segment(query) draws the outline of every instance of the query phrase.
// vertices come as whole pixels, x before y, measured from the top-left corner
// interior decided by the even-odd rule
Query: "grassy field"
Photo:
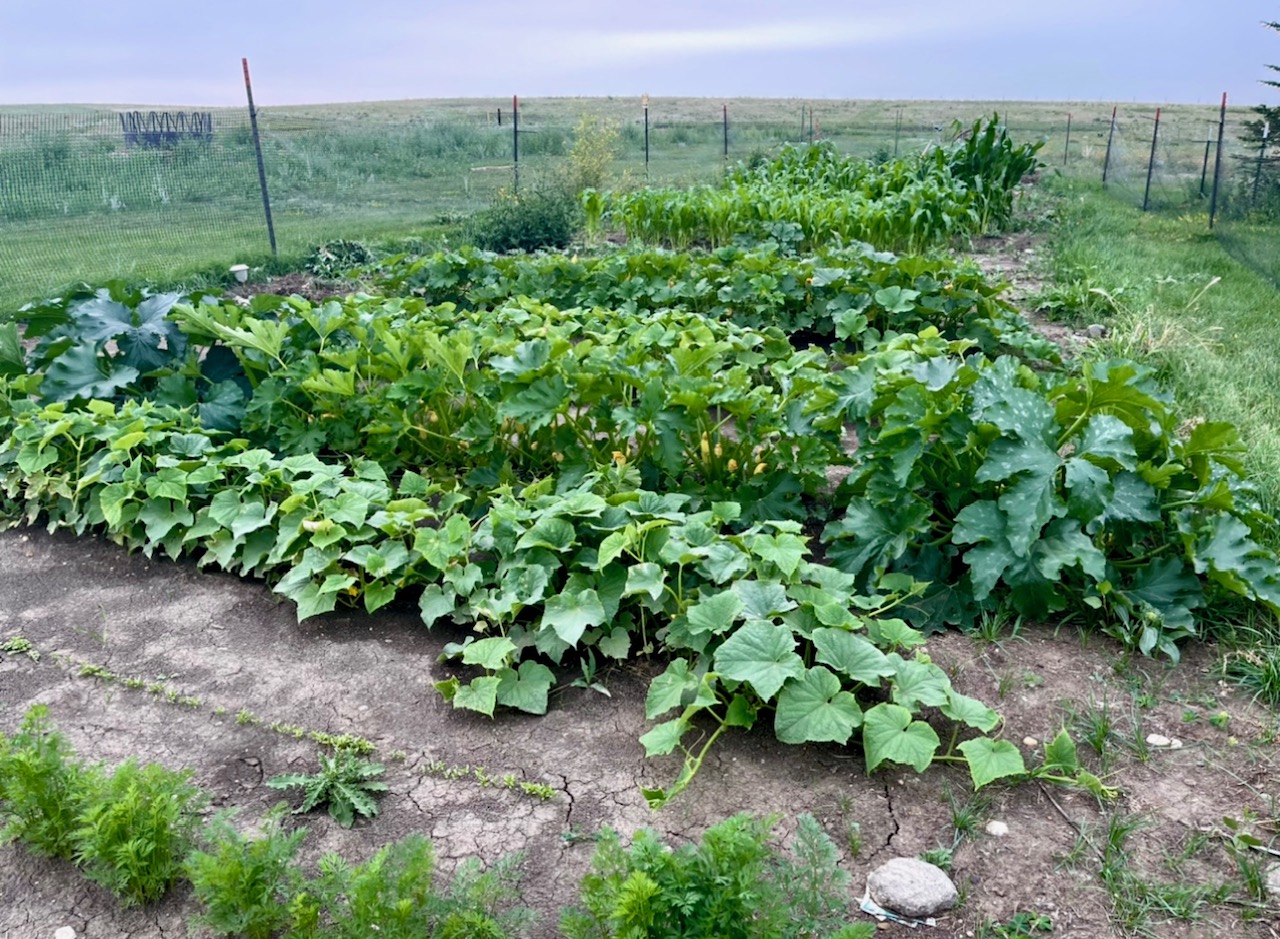
[[[185,144],[173,151],[129,149],[123,143],[117,110],[145,109],[145,105],[89,106],[0,107],[0,310],[74,283],[115,277],[172,280],[187,271],[260,259],[269,251],[250,133],[244,109],[216,109],[212,145]],[[513,187],[511,100],[453,99],[264,108],[260,111],[267,174],[280,252],[299,256],[321,240],[409,236],[487,206],[499,189]],[[1019,138],[1046,138],[1045,160],[1084,175],[1100,175],[1110,123],[1110,107],[1094,102],[991,102],[653,98],[649,110],[649,161],[646,166],[640,99],[562,98],[521,101],[521,184],[536,185],[565,161],[578,122],[585,114],[617,124],[620,131],[614,183],[623,186],[710,181],[724,166],[723,104],[729,107],[729,160],[812,137],[831,140],[844,151],[866,155],[911,151],[944,138],[951,123],[998,111]],[[1205,132],[1217,112],[1212,107],[1182,105],[1165,109],[1156,193],[1176,202],[1197,179]],[[1122,107],[1113,148],[1112,177],[1118,193],[1140,192],[1151,106]],[[1073,116],[1070,148],[1066,136],[1068,112]],[[1233,124],[1248,112],[1232,112]]]

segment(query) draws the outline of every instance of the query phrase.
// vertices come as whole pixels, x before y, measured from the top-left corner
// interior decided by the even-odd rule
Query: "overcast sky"
[[[622,4],[591,0],[445,0],[415,3],[386,0],[222,0],[213,4],[191,0],[0,0],[0,103],[106,103],[228,105],[243,103],[239,57],[249,56],[259,105],[463,96],[681,95],[723,97],[1026,99],[1212,103],[1226,90],[1237,105],[1276,101],[1280,92],[1259,85],[1267,63],[1280,63],[1280,35],[1259,24],[1280,18],[1280,0],[791,0],[647,0]]]

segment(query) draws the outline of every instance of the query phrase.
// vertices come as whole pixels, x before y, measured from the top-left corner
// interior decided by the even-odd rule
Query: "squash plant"
[[[269,576],[305,618],[360,599],[373,611],[403,592],[417,596],[426,625],[447,618],[474,631],[449,651],[481,676],[443,679],[437,687],[455,706],[492,714],[499,705],[542,714],[554,676],[549,666],[592,649],[613,658],[660,653],[671,662],[649,691],[647,716],[665,718],[642,738],[649,755],[674,752],[701,719],[718,728],[697,752],[685,751],[685,767],[669,789],[645,793],[658,806],[686,787],[720,733],[773,715],[774,734],[787,743],[861,741],[870,771],[888,761],[925,769],[935,758],[967,762],[977,786],[1023,771],[1008,743],[955,744],[961,728],[990,732],[1000,721],[994,710],[953,690],[947,675],[918,650],[925,638],[891,612],[921,588],[909,578],[889,576],[869,591],[854,590],[855,577],[813,561],[798,524],[781,520],[740,527],[741,505],[725,501],[697,510],[686,496],[641,490],[635,469],[616,465],[573,484],[547,479],[522,490],[499,488],[478,519],[464,513],[461,498],[408,472],[394,486],[377,464],[367,461],[350,470],[307,455],[280,459],[238,441],[216,444],[183,412],[147,404],[93,402],[83,411],[59,405],[21,408],[0,425],[7,435],[0,451],[0,516],[7,525],[44,516],[49,528],[94,529],[145,553],[189,554],[223,569]],[[957,729],[945,751],[927,718],[946,720]]]

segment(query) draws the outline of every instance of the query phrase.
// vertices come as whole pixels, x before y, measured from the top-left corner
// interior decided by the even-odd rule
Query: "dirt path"
[[[638,787],[669,782],[677,769],[671,761],[646,761],[639,743],[647,672],[620,668],[604,677],[612,696],[566,687],[543,718],[505,714],[493,721],[443,705],[430,685],[448,672],[436,659],[450,633],[425,631],[411,614],[335,615],[302,625],[262,585],[196,571],[192,566],[128,556],[112,544],[29,530],[0,534],[0,639],[22,634],[43,653],[39,659],[0,655],[0,727],[11,732],[31,704],[43,703],[83,756],[115,763],[133,755],[195,770],[195,781],[214,794],[215,807],[238,807],[247,824],[280,799],[263,781],[276,773],[313,770],[316,746],[290,728],[362,735],[377,744],[391,788],[377,819],[345,832],[324,815],[307,818],[306,862],[334,849],[356,861],[412,830],[430,835],[445,859],[524,852],[526,901],[542,914],[536,936],[554,936],[558,909],[569,903],[592,850],[587,835],[606,823],[627,832],[646,825],[675,837],[693,836],[733,812],[783,813],[785,834],[799,812],[814,812],[837,841],[857,885],[880,860],[952,845],[952,816],[943,795],[970,801],[963,775],[945,769],[863,774],[859,754],[837,747],[785,747],[763,732],[723,740],[689,790],[659,814],[647,809]],[[1150,824],[1132,838],[1135,871],[1159,879],[1211,884],[1230,875],[1234,865],[1214,837],[1175,874],[1164,865],[1196,832],[1248,811],[1274,818],[1277,789],[1276,719],[1212,681],[1209,656],[1193,652],[1177,670],[1143,659],[1118,670],[1114,644],[1065,631],[984,647],[963,636],[935,637],[929,650],[962,690],[993,702],[1006,716],[1008,740],[1047,739],[1067,720],[1064,705],[1081,711],[1106,700],[1116,723],[1113,782],[1127,791],[1116,812],[1142,814]],[[966,899],[932,936],[964,936],[987,917],[1004,919],[1023,909],[1047,913],[1055,923],[1054,937],[1123,936],[1109,921],[1112,899],[1095,878],[1098,862],[1086,853],[1077,868],[1059,869],[1058,859],[1072,851],[1077,836],[1038,787],[992,788],[980,816],[1009,824],[1007,837],[967,837],[954,853],[954,874]],[[0,934],[8,939],[51,937],[58,926],[72,925],[81,937],[184,937],[195,903],[183,888],[152,909],[126,912],[66,864],[35,859],[17,845],[0,848]],[[1208,921],[1160,926],[1160,936],[1276,936],[1262,920],[1242,922],[1234,906],[1207,909]],[[1076,793],[1055,790],[1052,797],[1073,820],[1095,826],[1103,816],[1095,802]],[[80,675],[84,663],[164,686],[155,694]],[[1153,731],[1183,738],[1183,748],[1138,757],[1136,740]],[[500,782],[505,774],[551,786],[555,797],[544,801]],[[1222,709],[1231,716],[1224,730],[1207,720]],[[856,857],[850,849],[853,830],[862,842]],[[482,786],[474,767],[498,781]]]

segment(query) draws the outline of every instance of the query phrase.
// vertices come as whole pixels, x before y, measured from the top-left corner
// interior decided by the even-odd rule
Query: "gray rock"
[[[1106,326],[1101,324],[1090,324],[1085,330],[1086,336],[1091,339],[1099,339],[1104,338],[1108,335],[1108,330]]]
[[[871,872],[868,878],[868,888],[872,899],[881,906],[905,916],[918,918],[927,917],[951,908],[957,901],[957,889],[946,873],[938,867],[915,858],[900,857],[892,859]]]
[[[1280,861],[1269,865],[1266,871],[1265,885],[1267,892],[1273,900],[1280,900]]]

